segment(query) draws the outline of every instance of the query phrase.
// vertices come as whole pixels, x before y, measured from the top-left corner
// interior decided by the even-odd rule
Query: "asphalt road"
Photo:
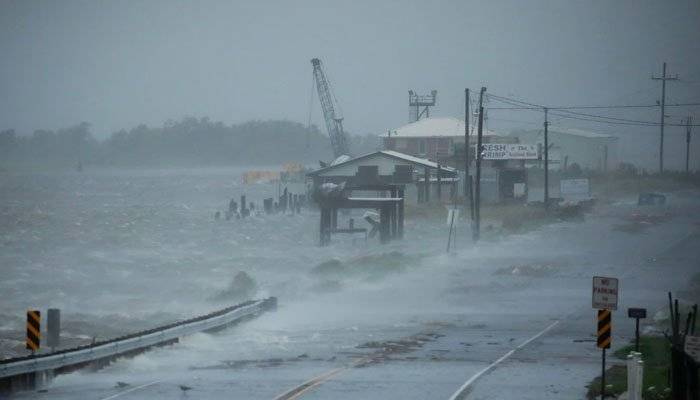
[[[678,200],[670,219],[646,225],[640,233],[619,229],[635,211],[635,206],[624,203],[599,208],[582,222],[561,222],[534,232],[471,245],[450,255],[428,252],[420,267],[378,282],[362,282],[347,289],[287,302],[282,297],[278,311],[215,335],[195,335],[174,346],[161,348],[95,372],[84,371],[58,377],[46,391],[20,394],[14,398],[89,399],[292,399],[575,399],[584,397],[586,383],[600,373],[600,352],[595,346],[595,311],[591,307],[591,277],[600,275],[620,278],[620,305],[613,315],[613,350],[627,344],[634,334],[633,320],[626,318],[627,307],[647,307],[651,317],[665,305],[667,291],[684,290],[691,275],[700,272],[700,204],[696,195]],[[643,329],[650,329],[651,318],[643,323]]]

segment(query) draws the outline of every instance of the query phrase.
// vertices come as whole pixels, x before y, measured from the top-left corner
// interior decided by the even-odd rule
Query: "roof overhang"
[[[384,150],[367,154],[347,160],[338,164],[326,167],[307,173],[307,176],[315,176],[332,170],[338,168],[378,155],[383,156],[408,163],[432,169],[437,169],[438,167],[443,171],[450,173],[456,173],[455,169],[451,167],[439,165],[439,164],[433,161],[390,150]]]

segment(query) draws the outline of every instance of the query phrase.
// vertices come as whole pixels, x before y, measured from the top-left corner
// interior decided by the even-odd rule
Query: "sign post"
[[[591,199],[590,183],[586,177],[581,179],[560,179],[560,196],[567,201],[582,201]]]
[[[601,384],[601,399],[605,399],[605,373],[606,353],[606,349],[610,348],[611,342],[611,311],[606,309],[602,310],[598,310],[598,319],[597,342],[597,347],[602,348],[602,361]]]
[[[611,318],[611,310],[616,310],[618,301],[618,279],[606,277],[593,277],[592,303],[593,309],[598,309],[597,322],[597,347],[602,349],[601,390],[601,400],[605,399],[606,380],[605,373],[606,351],[611,345],[611,329],[612,325]]]
[[[60,345],[60,309],[48,309],[47,318],[47,330],[46,345],[51,348],[51,351],[54,352],[56,348]]]
[[[41,331],[40,327],[41,315],[40,311],[36,310],[27,310],[26,337],[26,349],[31,350],[33,356],[37,350],[38,351],[40,347],[41,335],[40,333]]]
[[[640,337],[639,332],[639,320],[647,317],[647,310],[644,308],[628,308],[628,318],[635,318],[636,322],[635,333],[635,351],[639,353],[639,341]]]

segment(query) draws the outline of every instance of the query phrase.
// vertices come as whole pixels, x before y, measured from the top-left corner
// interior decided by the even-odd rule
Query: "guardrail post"
[[[263,309],[273,311],[277,310],[277,298],[275,297],[270,297],[264,301],[264,305]]]

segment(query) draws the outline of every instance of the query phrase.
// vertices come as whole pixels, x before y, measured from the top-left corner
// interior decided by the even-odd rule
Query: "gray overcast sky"
[[[157,126],[186,115],[203,116],[229,123],[255,119],[283,118],[303,122],[307,121],[312,57],[322,58],[343,109],[348,130],[354,133],[379,133],[407,122],[407,89],[424,92],[437,88],[440,97],[434,115],[462,116],[464,87],[488,86],[489,92],[547,104],[653,103],[659,97],[659,84],[649,79],[666,59],[671,73],[677,73],[686,81],[669,84],[669,101],[700,100],[700,1],[444,1],[440,2],[348,1],[113,1],[5,1],[0,2],[0,129],[13,128],[24,134],[39,128],[55,129],[88,120],[98,137],[142,123]],[[538,121],[542,116],[491,113],[490,128],[519,126],[501,120]],[[321,124],[318,100],[314,100],[313,122]],[[658,109],[634,117],[658,120]],[[609,132],[616,127],[600,126],[598,130]]]

